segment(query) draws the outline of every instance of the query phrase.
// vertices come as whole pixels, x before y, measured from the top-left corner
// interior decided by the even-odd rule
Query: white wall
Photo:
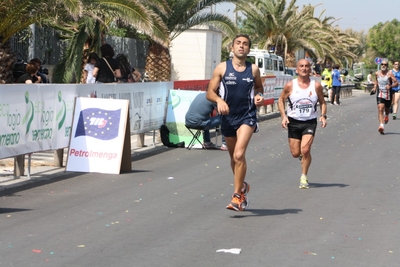
[[[199,80],[210,79],[214,69],[219,62],[220,64],[221,58],[222,34],[221,32],[202,27],[204,28],[192,29],[185,31],[172,41],[170,49],[172,64],[171,80]]]

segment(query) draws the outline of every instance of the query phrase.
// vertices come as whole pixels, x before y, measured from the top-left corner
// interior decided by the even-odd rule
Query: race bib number
[[[296,106],[296,113],[297,117],[310,117],[311,113],[312,113],[313,105],[311,104],[301,104]]]

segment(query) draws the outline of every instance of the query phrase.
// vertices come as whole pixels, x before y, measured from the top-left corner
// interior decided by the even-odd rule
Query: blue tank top
[[[400,84],[400,70],[396,72],[393,68],[392,71],[392,72],[395,77],[398,83],[399,82]],[[392,88],[393,91],[397,91],[396,92],[400,90],[400,85],[397,86]]]
[[[226,63],[226,71],[221,81],[219,90],[220,96],[228,105],[230,111],[228,115],[222,116],[222,125],[227,124],[233,126],[242,124],[245,122],[250,125],[255,125],[257,121],[256,112],[256,107],[254,103],[254,78],[252,72],[252,62],[246,62],[246,69],[242,72],[236,71],[233,67],[232,61],[228,60]]]

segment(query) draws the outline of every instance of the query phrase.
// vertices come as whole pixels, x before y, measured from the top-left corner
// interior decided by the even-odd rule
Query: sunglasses
[[[389,64],[380,64],[383,66],[387,66]]]

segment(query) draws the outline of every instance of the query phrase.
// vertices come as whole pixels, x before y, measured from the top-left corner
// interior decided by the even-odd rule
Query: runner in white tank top
[[[327,106],[324,98],[323,89],[319,82],[311,81],[310,77],[311,69],[310,63],[305,58],[298,61],[296,70],[298,78],[288,82],[284,87],[278,101],[279,110],[282,118],[281,124],[283,128],[288,129],[288,133],[289,145],[292,156],[301,159],[302,174],[300,178],[300,183],[299,188],[305,189],[309,187],[307,175],[312,160],[311,153],[311,146],[313,142],[315,133],[317,126],[317,102],[320,103],[321,114],[319,118],[323,128],[326,126],[326,118]],[[286,116],[285,109],[287,99],[289,101]]]
[[[398,83],[392,72],[388,72],[388,61],[385,60],[381,62],[380,71],[377,71],[375,76],[376,76],[374,87],[371,91],[376,92],[378,112],[378,117],[379,123],[378,131],[380,134],[384,134],[384,124],[387,124],[389,119],[388,117],[391,104],[392,103],[391,98],[391,87],[397,87]]]

